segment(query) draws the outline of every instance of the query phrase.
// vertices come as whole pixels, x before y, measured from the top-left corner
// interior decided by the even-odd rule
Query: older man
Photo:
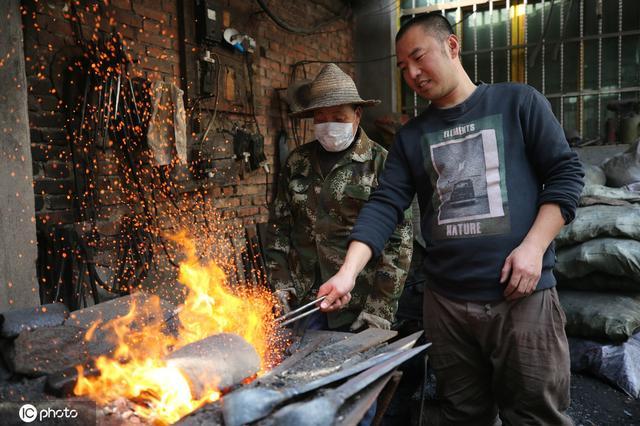
[[[297,148],[289,156],[282,170],[269,224],[269,242],[266,253],[271,282],[283,306],[304,304],[314,299],[320,285],[339,270],[347,248],[347,241],[359,212],[377,183],[388,153],[383,147],[370,140],[359,125],[363,107],[374,105],[380,101],[362,100],[352,79],[333,63],[325,66],[310,84],[298,89],[308,92],[308,104],[292,115],[313,118],[316,139]],[[392,323],[409,265],[412,247],[411,223],[408,217],[400,223],[379,256],[368,262],[350,294],[344,297],[344,309],[326,314],[320,314],[312,319],[312,328],[354,330],[369,326],[388,329]]]

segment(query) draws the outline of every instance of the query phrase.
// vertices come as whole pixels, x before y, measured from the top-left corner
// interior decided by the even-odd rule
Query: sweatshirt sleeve
[[[583,186],[584,171],[576,153],[569,146],[561,126],[551,109],[550,104],[546,98],[537,91],[532,89],[528,105],[523,112],[526,149],[542,187],[538,200],[538,206],[548,203],[558,204],[566,224],[570,223],[574,218],[579,199]]]
[[[378,186],[360,212],[349,239],[349,243],[354,240],[367,244],[371,248],[374,258],[378,257],[384,248],[387,241],[395,230],[397,225],[404,220],[404,212],[409,206],[415,193],[415,187],[410,169],[410,165],[402,145],[403,141],[400,132],[388,155]]]

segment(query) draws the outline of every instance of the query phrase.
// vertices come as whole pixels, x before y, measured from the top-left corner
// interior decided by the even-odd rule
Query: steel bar
[[[618,3],[618,63],[618,87],[622,87],[622,26],[623,0],[619,0]],[[621,98],[621,94],[619,92],[618,96],[618,100],[622,99]]]
[[[585,75],[584,73],[585,61],[584,57],[585,53],[585,42],[583,38],[584,34],[584,2],[579,0],[579,35],[582,40],[579,43],[579,55],[578,78],[578,88],[581,93],[584,89],[584,83]],[[578,111],[577,118],[578,132],[581,138],[584,134],[584,96],[578,96]]]
[[[239,335],[227,333],[220,333],[187,345],[168,355],[165,359],[167,367],[178,368],[189,380],[189,386],[194,398],[200,399],[206,396],[208,392],[214,389],[224,389],[238,384],[257,373],[260,369],[260,358],[255,349]]]
[[[548,98],[571,97],[584,96],[591,95],[596,96],[599,94],[605,95],[606,94],[618,94],[630,92],[635,92],[640,91],[640,86],[634,86],[632,87],[619,88],[609,89],[605,88],[600,90],[594,89],[586,89],[581,92],[575,91],[576,92],[554,93],[544,95]]]
[[[564,3],[562,0],[560,3],[560,38],[561,36],[560,42],[560,93],[564,92],[564,33]],[[560,103],[559,120],[562,128],[564,129],[564,102],[561,96]]]
[[[413,117],[416,117],[418,114],[418,106],[417,102],[418,100],[418,96],[416,92],[412,90],[411,92],[413,100],[413,109],[412,114],[413,112]],[[416,0],[412,0],[412,5],[415,10],[416,4]],[[442,12],[444,16],[444,9]]]
[[[493,4],[493,0],[489,0],[489,18],[490,26],[489,24],[490,40],[490,83],[493,84],[494,82],[494,40],[493,23],[494,25],[493,17],[494,13]]]
[[[347,399],[360,392],[384,375],[392,371],[402,363],[424,351],[431,344],[429,343],[399,354],[361,373],[335,389],[309,401],[290,404],[276,412],[271,418],[274,424],[285,426],[320,426],[331,424],[337,416],[338,411]]]
[[[390,359],[400,359],[402,355],[417,352],[416,349],[402,349],[384,352],[365,360],[349,366],[343,369],[307,383],[281,389],[255,388],[243,388],[226,395],[223,400],[223,414],[226,426],[237,426],[249,423],[265,417],[279,405],[292,398],[298,397],[312,391],[344,379],[371,368]]]
[[[546,51],[545,46],[545,39],[546,35],[544,32],[546,28],[545,14],[546,0],[542,0],[541,5],[542,5],[541,10],[541,30],[543,31],[542,36],[541,43],[542,41],[541,50],[542,55],[541,62],[541,93],[544,95],[546,91],[545,88],[545,78],[546,74],[545,69],[546,64],[545,61],[545,55]]]
[[[297,314],[306,310],[320,302],[326,298],[326,295],[325,295],[296,309],[289,312],[277,318],[276,321],[283,321]]]
[[[528,24],[527,15],[528,17],[527,10],[527,0],[524,0],[523,4],[524,10],[524,40],[524,83],[526,84],[528,81],[528,45],[527,47],[528,39]]]
[[[474,25],[473,29],[474,45],[474,51],[478,51],[478,37],[477,28],[478,24],[477,19],[477,6],[478,5],[474,4],[472,14],[473,12],[473,21]],[[474,82],[478,80],[478,55],[474,53]]]
[[[306,312],[300,314],[294,317],[287,319],[287,320],[280,323],[279,326],[282,327],[297,321],[310,315],[320,310],[319,306],[314,308]]]
[[[485,4],[491,0],[459,0],[457,1],[444,2],[442,3],[420,7],[416,7],[414,0],[412,3],[413,7],[410,9],[406,9],[402,10],[402,15],[413,15],[431,12],[434,11],[443,11],[452,9]]]
[[[601,35],[590,35],[582,37],[575,37],[563,39],[564,42],[576,42],[601,39],[614,38],[629,36],[635,36],[640,35],[640,30],[630,30],[628,31],[606,33]],[[531,43],[508,46],[494,47],[493,52],[507,50],[513,48],[534,47],[538,43],[534,42]],[[489,53],[493,50],[489,48],[485,48],[474,51],[465,51],[461,53],[461,56],[470,55],[477,53]],[[562,40],[548,40],[542,45],[551,45],[559,43]]]
[[[506,0],[505,7],[507,12],[506,33],[506,46],[508,50],[506,57],[507,67],[507,81],[511,81],[511,53],[513,47],[511,41],[511,21],[510,0]]]
[[[600,91],[602,87],[602,38],[603,12],[603,0],[598,0],[596,16],[597,15],[598,36],[599,36],[598,40],[597,63],[598,61],[597,70],[597,88],[598,92],[597,99],[597,134],[600,134],[601,130],[602,122],[601,112],[602,113],[601,105],[602,101],[602,97]]]

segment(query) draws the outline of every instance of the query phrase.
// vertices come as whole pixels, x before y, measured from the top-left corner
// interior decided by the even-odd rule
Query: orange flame
[[[171,352],[183,346],[217,333],[228,332],[237,334],[253,345],[261,358],[263,371],[269,368],[274,354],[278,352],[273,311],[275,300],[266,289],[241,287],[233,288],[227,285],[225,273],[214,262],[200,263],[196,255],[196,244],[187,237],[184,231],[170,238],[183,246],[187,258],[180,264],[178,280],[189,289],[184,305],[180,306],[178,333],[172,334],[166,332],[159,297],[153,296],[142,306],[133,305],[128,315],[113,320],[99,328],[108,331],[108,335],[115,336],[116,348],[112,356],[100,356],[95,363],[100,375],[96,377],[85,375],[82,367],[78,365],[79,378],[73,393],[77,395],[86,395],[103,405],[124,397],[134,402],[134,409],[137,415],[157,424],[168,424],[173,423],[206,403],[219,399],[220,392],[215,385],[216,378],[211,378],[212,384],[202,398],[196,399],[192,396],[188,380],[178,369],[167,366],[163,359]],[[89,341],[96,332],[96,327],[92,327],[85,338]],[[143,330],[137,325],[143,316],[146,320]]]

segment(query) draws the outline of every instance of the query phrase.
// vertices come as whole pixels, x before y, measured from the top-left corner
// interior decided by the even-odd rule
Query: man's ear
[[[359,106],[356,106],[354,110],[356,118],[356,119],[360,120],[362,116],[363,109],[362,106],[358,105]]]
[[[455,34],[450,34],[447,39],[446,42],[448,49],[450,53],[450,57],[453,59],[459,58],[460,54],[460,48],[461,48],[459,39],[458,38]]]

